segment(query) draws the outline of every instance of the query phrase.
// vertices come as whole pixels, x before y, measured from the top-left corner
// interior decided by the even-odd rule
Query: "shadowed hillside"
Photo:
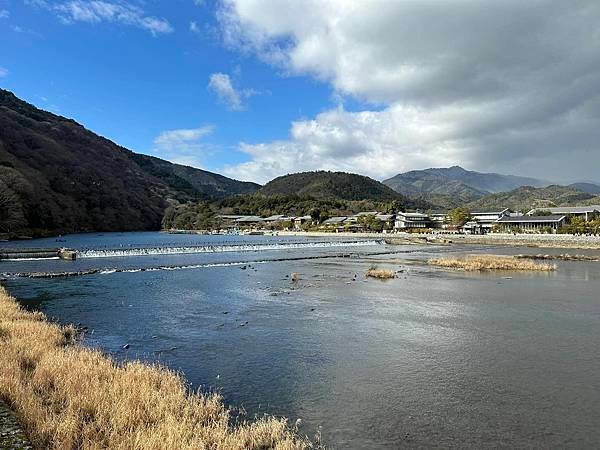
[[[259,185],[240,182],[209,172],[177,165],[155,158],[134,153],[89,131],[74,121],[39,109],[19,99],[8,91],[0,90],[0,233],[17,234],[41,234],[92,231],[159,230],[164,211],[169,204],[199,198],[222,198],[229,195],[255,191]]]

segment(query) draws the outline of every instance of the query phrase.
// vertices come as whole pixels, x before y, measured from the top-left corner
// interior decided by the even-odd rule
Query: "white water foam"
[[[78,252],[78,258],[104,258],[157,255],[187,254],[206,253],[241,252],[296,249],[313,248],[350,247],[381,245],[384,241],[376,240],[361,240],[357,241],[321,242],[292,243],[241,245],[213,245],[209,246],[175,247],[137,248],[119,249],[95,250],[86,250]]]

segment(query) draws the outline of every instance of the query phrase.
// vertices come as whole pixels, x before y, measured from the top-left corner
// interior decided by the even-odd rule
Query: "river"
[[[0,272],[9,291],[29,308],[45,312],[53,320],[87,327],[86,344],[106,351],[118,360],[135,359],[160,362],[183,373],[193,388],[221,391],[227,403],[250,418],[264,413],[285,416],[311,439],[317,433],[329,448],[371,449],[409,447],[444,447],[579,448],[600,446],[600,352],[600,262],[558,261],[558,271],[547,273],[467,273],[440,269],[424,264],[428,258],[448,253],[540,253],[539,249],[474,246],[389,246],[376,239],[172,235],[157,233],[111,233],[79,235],[17,243],[27,247],[72,247],[82,250],[79,260],[0,261]],[[28,273],[75,271],[99,269],[96,274],[67,278],[35,279],[21,276]],[[398,270],[395,280],[365,279],[364,273],[371,265]]]

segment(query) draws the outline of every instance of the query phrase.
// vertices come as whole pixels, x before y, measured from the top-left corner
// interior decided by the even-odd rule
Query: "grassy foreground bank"
[[[89,449],[267,449],[304,449],[310,447],[310,443],[294,434],[283,419],[268,417],[235,425],[230,424],[230,414],[218,394],[189,393],[181,376],[165,368],[132,362],[119,365],[100,352],[86,348],[75,342],[75,329],[48,323],[43,313],[26,311],[0,286],[0,396],[15,411],[35,448],[68,449],[80,448]]]

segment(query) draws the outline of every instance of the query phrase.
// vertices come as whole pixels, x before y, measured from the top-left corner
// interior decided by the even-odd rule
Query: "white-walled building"
[[[469,225],[470,231],[463,228],[467,233],[476,234],[485,234],[491,231],[495,223],[499,221],[501,218],[510,216],[511,211],[508,207],[501,210],[478,212],[471,212],[471,220],[464,225]]]
[[[410,213],[398,212],[396,216],[394,227],[395,229],[400,230],[413,229],[418,228],[425,229],[431,227],[431,221],[428,215],[420,213]]]

